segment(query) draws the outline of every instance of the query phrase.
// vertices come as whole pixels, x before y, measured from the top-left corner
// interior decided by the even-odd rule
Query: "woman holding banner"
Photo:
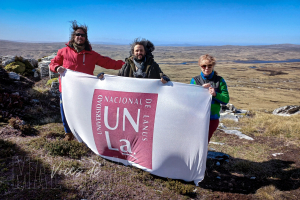
[[[208,88],[209,92],[212,96],[211,108],[210,119],[209,129],[208,142],[209,142],[213,134],[217,128],[219,124],[220,112],[220,108],[221,108],[220,104],[224,104],[226,105],[229,101],[229,95],[226,83],[224,79],[220,76],[219,77],[217,73],[214,69],[216,63],[215,58],[207,54],[199,57],[198,64],[199,65],[201,70],[201,74],[191,79],[190,84],[200,85],[205,88]]]

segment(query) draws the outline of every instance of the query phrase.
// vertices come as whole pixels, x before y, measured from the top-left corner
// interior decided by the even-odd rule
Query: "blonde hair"
[[[207,65],[208,63],[213,65],[214,67],[216,63],[216,61],[214,57],[207,54],[205,55],[200,56],[199,61],[198,59],[198,64],[201,68],[201,64],[205,62]]]

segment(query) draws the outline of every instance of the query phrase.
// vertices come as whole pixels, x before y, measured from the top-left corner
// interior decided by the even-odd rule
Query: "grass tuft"
[[[193,193],[195,186],[188,184],[184,184],[177,180],[168,179],[168,180],[165,184],[168,189],[176,192],[176,193],[184,195],[193,194]]]
[[[54,140],[55,141],[47,140],[44,136],[40,138],[31,140],[28,144],[34,148],[39,149],[43,148],[53,156],[64,156],[76,159],[80,159],[82,156],[86,156],[90,151],[88,147],[83,143],[79,143],[78,141],[72,140],[74,141]],[[46,137],[48,136],[47,134]]]

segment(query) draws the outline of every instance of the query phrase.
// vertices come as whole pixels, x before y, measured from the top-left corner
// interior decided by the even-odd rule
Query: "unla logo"
[[[93,96],[92,111],[92,128],[96,146],[99,153],[104,156],[119,158],[133,162],[149,169],[152,169],[152,158],[153,136],[155,117],[158,94],[148,93],[125,92],[96,89]]]

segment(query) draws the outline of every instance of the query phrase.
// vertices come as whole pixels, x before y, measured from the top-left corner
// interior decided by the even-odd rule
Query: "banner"
[[[158,79],[144,79],[132,78],[109,75],[105,75],[103,81],[94,76],[68,70],[62,76],[62,95],[64,110],[70,129],[79,142],[83,142],[95,153],[110,160],[137,167],[158,176],[195,182],[195,184],[203,180],[206,166],[209,120],[210,114],[211,96],[207,90],[199,86],[173,82],[163,83]]]

